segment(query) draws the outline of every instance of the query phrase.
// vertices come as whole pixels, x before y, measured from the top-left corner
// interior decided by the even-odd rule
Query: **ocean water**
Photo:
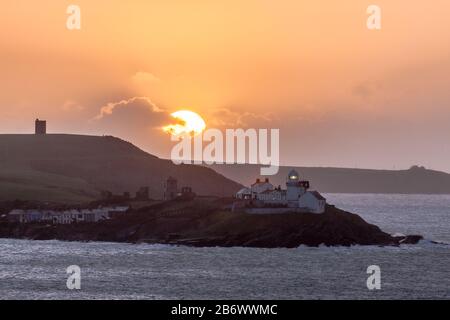
[[[388,233],[422,234],[427,239],[416,245],[405,245],[398,247],[358,246],[349,248],[339,247],[310,248],[302,246],[294,249],[216,248],[195,248],[159,245],[107,243],[86,243],[51,241],[35,241],[0,239],[0,299],[450,299],[450,244],[450,205],[450,195],[415,195],[327,194],[327,200],[339,207],[359,214],[369,222],[376,224]],[[66,268],[71,265],[78,265],[81,269],[81,290],[68,290]],[[381,268],[381,290],[367,290],[367,268],[372,264]],[[435,244],[430,241],[437,240],[444,243]]]

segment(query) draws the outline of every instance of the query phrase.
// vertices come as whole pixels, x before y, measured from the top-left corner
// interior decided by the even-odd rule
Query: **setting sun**
[[[171,114],[172,117],[177,120],[177,124],[171,124],[163,127],[163,130],[173,135],[188,134],[192,134],[196,135],[202,132],[206,127],[205,121],[203,120],[201,116],[194,112],[186,110],[181,110]]]

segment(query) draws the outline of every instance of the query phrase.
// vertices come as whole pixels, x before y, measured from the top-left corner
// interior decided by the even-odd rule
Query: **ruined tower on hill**
[[[36,119],[35,122],[35,134],[46,134],[46,122],[47,121],[43,120]]]

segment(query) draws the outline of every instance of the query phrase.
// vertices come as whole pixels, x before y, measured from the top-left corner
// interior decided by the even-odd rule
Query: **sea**
[[[362,246],[344,247],[321,247],[315,248],[303,246],[293,249],[223,248],[195,248],[179,246],[90,242],[35,241],[6,239],[0,239],[0,299],[239,299],[450,299],[450,195],[326,194],[327,201],[343,209],[359,214],[367,221],[377,225],[386,233],[421,234],[426,238],[417,245],[403,245],[396,247]],[[70,266],[78,266],[80,273],[79,282],[66,270]],[[374,267],[379,275],[379,286],[375,289],[373,285]],[[68,289],[68,281],[71,288],[77,282],[80,289]]]

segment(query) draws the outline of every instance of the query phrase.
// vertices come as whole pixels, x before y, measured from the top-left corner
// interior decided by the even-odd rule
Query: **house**
[[[252,197],[252,193],[250,188],[244,187],[246,188],[243,188],[236,193],[236,198],[239,199],[243,199],[241,200],[247,199],[251,199]]]
[[[274,188],[267,178],[263,181],[259,179],[249,188],[243,188],[236,193],[235,198],[239,201],[246,201],[245,205],[234,204],[232,208],[253,207],[259,209],[254,212],[263,213],[279,213],[293,211],[298,212],[325,213],[326,205],[326,199],[317,191],[307,191],[310,187],[309,181],[301,180],[297,170],[291,170],[287,176],[286,185],[286,189],[281,189],[281,186]],[[251,212],[252,208],[247,211]]]
[[[298,206],[301,208],[305,208],[309,209],[310,212],[317,213],[322,213],[325,211],[326,205],[326,200],[319,192],[315,191],[308,191],[298,199]]]
[[[80,209],[58,210],[45,210],[35,209],[25,210],[15,209],[8,213],[8,220],[11,222],[25,223],[42,222],[46,222],[54,224],[66,224],[86,222],[91,223],[109,219],[124,214],[128,211],[129,207],[121,206],[116,207],[102,207],[95,209]]]
[[[41,220],[42,214],[42,213],[37,210],[24,210],[16,209],[11,211],[8,215],[8,219],[12,222],[27,223],[37,222]]]
[[[256,179],[256,182],[252,184],[250,189],[252,194],[255,195],[263,192],[269,190],[273,190],[274,188],[274,186],[270,183],[268,178],[267,178],[263,181],[259,180],[261,179]]]
[[[117,207],[116,207],[108,209],[108,217],[111,218],[116,218],[116,217],[124,215],[129,209],[129,207],[125,206],[119,206]]]
[[[275,204],[280,204],[285,205],[286,203],[285,198],[286,200],[286,190],[276,189],[274,190],[267,190],[261,193],[257,194],[257,199],[262,201],[266,203]]]

